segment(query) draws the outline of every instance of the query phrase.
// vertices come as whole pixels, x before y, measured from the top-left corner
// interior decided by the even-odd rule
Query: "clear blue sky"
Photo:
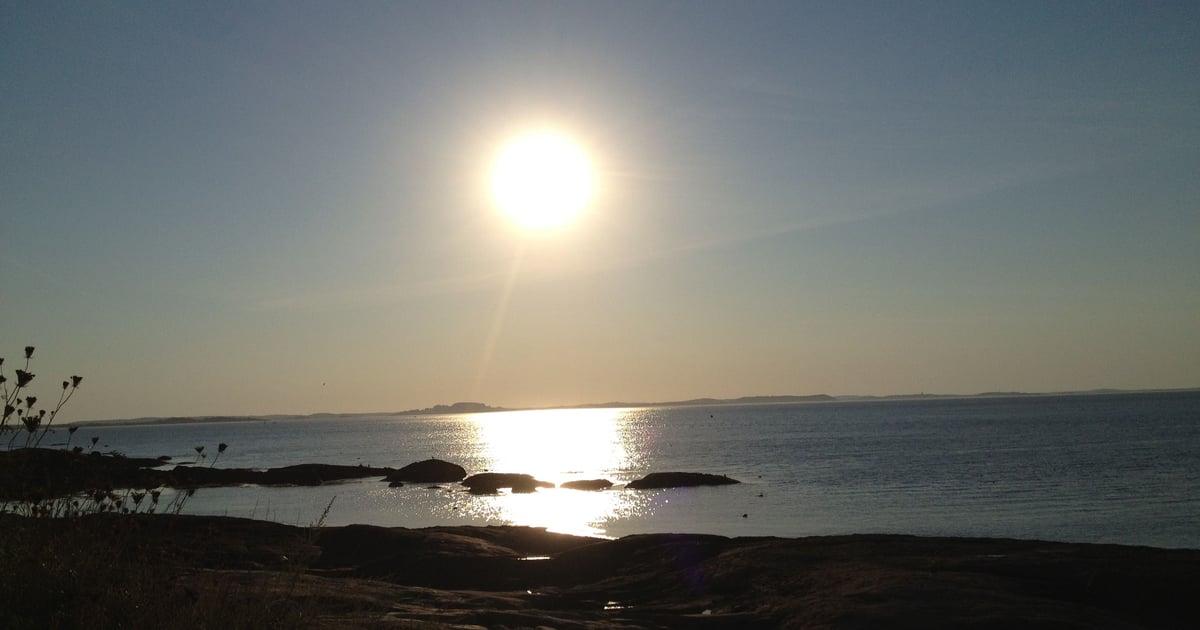
[[[0,353],[12,361],[34,343],[43,387],[75,372],[86,379],[67,417],[387,411],[469,399],[510,406],[787,393],[868,394],[1200,386],[1200,5],[1195,2],[727,2],[129,3],[3,2],[0,19]],[[597,168],[598,196],[580,219],[553,233],[523,234],[494,209],[486,191],[490,161],[504,141],[523,130],[548,125],[569,133],[587,150]]]

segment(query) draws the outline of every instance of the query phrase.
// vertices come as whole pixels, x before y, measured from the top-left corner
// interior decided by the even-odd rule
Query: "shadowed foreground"
[[[810,628],[926,627],[1181,628],[1200,626],[1200,607],[1193,595],[1200,578],[1200,551],[1002,540],[925,538],[902,536],[850,536],[795,539],[739,538],[693,535],[641,535],[608,541],[560,535],[524,527],[446,527],[415,530],[366,526],[299,528],[267,522],[218,517],[101,514],[75,519],[50,520],[0,515],[0,627],[296,627],[448,628],[452,627],[657,628],[789,627]]]

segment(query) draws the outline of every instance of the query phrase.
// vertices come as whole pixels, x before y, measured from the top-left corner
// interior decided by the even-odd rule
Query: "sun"
[[[591,163],[583,150],[567,136],[551,131],[539,131],[517,137],[502,149],[494,165],[491,181],[491,189],[494,202],[509,218],[527,230],[539,231],[566,225],[585,208],[593,195],[594,181]]]

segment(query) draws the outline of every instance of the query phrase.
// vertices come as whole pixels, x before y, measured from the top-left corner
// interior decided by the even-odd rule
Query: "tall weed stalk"
[[[0,356],[0,396],[3,400],[3,414],[0,418],[0,433],[11,430],[13,434],[8,443],[10,450],[16,441],[21,429],[25,429],[26,437],[24,446],[38,447],[49,431],[58,414],[74,394],[82,380],[82,376],[74,375],[61,382],[61,391],[57,401],[48,411],[45,407],[34,408],[39,399],[28,390],[36,375],[30,371],[31,361],[35,350],[35,346],[25,346],[24,351],[24,366],[13,371],[14,380],[10,381],[4,370],[5,359]]]

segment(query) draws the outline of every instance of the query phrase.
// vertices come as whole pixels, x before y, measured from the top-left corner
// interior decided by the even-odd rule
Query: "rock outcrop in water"
[[[152,469],[163,463],[155,459],[103,455],[99,452],[79,453],[64,450],[35,448],[23,448],[0,452],[0,500],[22,500],[53,497],[96,488],[127,487],[153,487],[159,485],[155,480],[163,473]]]
[[[21,500],[52,497],[93,489],[174,487],[189,488],[246,484],[312,486],[339,480],[384,476],[395,472],[394,468],[321,464],[303,464],[263,470],[180,465],[170,469],[161,469],[162,461],[155,459],[126,457],[114,454],[82,453],[53,449],[36,448],[0,452],[0,500],[11,499]]]
[[[612,487],[613,483],[606,479],[592,479],[588,480],[575,480],[562,483],[560,487],[568,489],[585,490],[591,491],[600,490],[604,490]]]
[[[391,482],[440,483],[459,482],[467,476],[466,471],[463,467],[453,463],[437,459],[429,459],[423,461],[411,463],[386,476],[385,480]]]
[[[494,494],[503,489],[510,489],[514,493],[529,493],[541,488],[554,488],[555,484],[535,479],[532,475],[513,473],[481,473],[467,477],[464,467],[442,460],[432,459],[413,463],[400,469],[356,465],[304,464],[261,470],[204,466],[179,465],[171,469],[161,469],[163,462],[156,459],[128,458],[112,454],[85,454],[49,449],[18,449],[13,451],[0,451],[0,500],[59,496],[88,489],[107,488],[150,488],[159,487],[192,488],[246,484],[314,486],[333,481],[381,476],[394,487],[400,487],[404,482],[425,483],[446,483],[459,481],[474,494]],[[642,489],[735,484],[740,482],[727,476],[681,472],[650,473],[626,485],[632,489]],[[612,482],[605,478],[564,482],[563,488],[586,490],[602,490],[613,486]]]
[[[263,470],[178,466],[172,470],[160,472],[166,477],[161,485],[179,487],[225,486],[243,484],[294,486],[318,486],[328,482],[390,474],[393,469],[373,467],[323,464],[301,464]]]
[[[552,483],[538,480],[528,474],[508,473],[480,473],[466,478],[460,483],[468,488],[472,494],[494,494],[504,487],[515,493],[528,493],[533,492],[538,488],[552,488],[556,486]]]
[[[665,472],[661,473],[651,473],[642,478],[629,482],[626,487],[632,489],[650,489],[701,486],[712,486],[736,484],[741,482],[726,476],[701,473],[679,472]]]

